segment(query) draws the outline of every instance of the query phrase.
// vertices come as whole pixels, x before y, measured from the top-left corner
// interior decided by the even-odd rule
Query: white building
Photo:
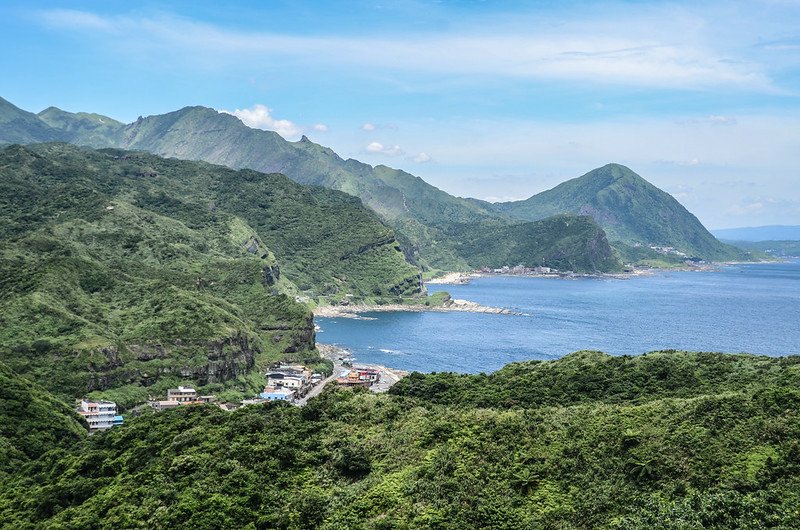
[[[198,396],[197,391],[193,388],[180,386],[176,389],[168,389],[167,396],[167,401],[176,401],[180,403],[184,403],[198,401]]]
[[[82,400],[78,412],[89,423],[90,432],[94,432],[107,429],[122,423],[122,417],[117,415],[117,407],[114,402],[106,401],[92,401]]]

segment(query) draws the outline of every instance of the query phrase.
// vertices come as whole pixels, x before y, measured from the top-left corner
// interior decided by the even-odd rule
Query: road
[[[335,380],[344,369],[344,367],[338,359],[332,359],[334,364],[332,375],[322,380],[313,387],[306,395],[295,402],[296,405],[300,406],[304,406],[308,400],[320,394],[327,384]]]
[[[299,406],[303,406],[312,398],[320,394],[327,384],[332,382],[338,377],[340,373],[346,369],[339,358],[349,356],[348,352],[329,345],[318,344],[319,352],[334,363],[332,375],[322,380],[316,385],[303,397],[297,400],[295,404]],[[377,369],[381,371],[381,376],[379,382],[370,387],[371,392],[382,393],[386,392],[403,377],[408,374],[406,372],[389,368],[379,365],[357,363],[357,365]]]

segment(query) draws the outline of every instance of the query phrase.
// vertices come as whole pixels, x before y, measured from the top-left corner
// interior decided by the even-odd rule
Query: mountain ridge
[[[104,117],[85,113],[69,113],[48,108],[40,113],[56,125],[63,141],[97,147],[114,147],[145,150],[163,156],[212,162],[235,168],[248,168],[266,172],[280,172],[301,183],[332,188],[358,197],[398,232],[408,258],[426,269],[462,270],[470,267],[474,256],[463,254],[465,247],[457,238],[465,224],[496,231],[501,226],[511,226],[502,233],[520,242],[531,227],[513,226],[559,214],[590,215],[608,234],[607,240],[622,250],[620,256],[641,255],[642,251],[628,252],[625,245],[659,245],[679,248],[689,255],[712,259],[742,258],[742,254],[715,241],[698,220],[670,196],[640,177],[617,187],[634,197],[650,197],[647,208],[672,213],[674,219],[660,219],[655,225],[664,225],[676,219],[687,228],[682,234],[661,230],[662,237],[651,237],[614,223],[614,212],[602,210],[586,196],[579,207],[569,204],[546,205],[542,199],[553,189],[519,203],[537,202],[538,212],[514,203],[491,204],[483,201],[452,196],[408,172],[383,165],[372,166],[351,158],[343,159],[332,150],[303,137],[299,142],[289,142],[276,133],[248,127],[234,116],[204,106],[188,106],[170,113],[141,118],[130,124],[105,123]],[[615,181],[625,181],[627,175],[621,166],[612,164],[592,171],[601,177],[609,171]],[[638,221],[635,216],[628,216],[627,225]],[[597,183],[589,183],[588,189],[597,189]],[[646,187],[647,193],[636,193]]]

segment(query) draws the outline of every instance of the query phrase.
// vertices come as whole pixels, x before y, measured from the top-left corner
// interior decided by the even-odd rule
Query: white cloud
[[[740,43],[716,38],[712,29],[727,26],[721,21],[709,22],[692,16],[676,17],[666,6],[661,13],[653,9],[644,14],[624,17],[610,12],[607,17],[579,18],[557,24],[555,29],[541,19],[499,20],[492,31],[468,27],[454,29],[449,32],[392,34],[387,37],[360,36],[348,37],[289,36],[270,32],[235,31],[219,26],[178,17],[104,16],[89,12],[61,9],[40,11],[39,18],[48,26],[110,34],[114,37],[110,44],[127,53],[149,52],[163,60],[166,51],[186,63],[191,61],[206,68],[210,65],[251,65],[255,61],[266,61],[282,58],[329,66],[380,69],[442,75],[485,75],[533,79],[587,80],[593,83],[687,89],[716,87],[779,93],[758,56],[742,52],[747,48]]]
[[[421,152],[415,156],[410,159],[414,162],[419,163],[424,163],[428,162],[432,159],[431,158],[428,154],[424,152]]]
[[[367,131],[374,131],[376,128],[374,124],[367,122],[368,123],[364,123],[361,127],[362,130]]]
[[[711,115],[707,118],[709,122],[716,125],[736,125],[736,119],[735,117],[719,115]]]
[[[366,146],[365,150],[369,153],[378,153],[390,156],[398,156],[404,154],[404,152],[399,145],[395,145],[385,146],[378,142],[372,142]]]
[[[320,132],[326,132],[330,129],[329,128],[328,126],[322,123],[318,123],[313,126],[313,130]]]
[[[679,120],[678,123],[684,125],[716,125],[729,126],[736,125],[737,121],[734,116],[716,115],[712,115],[714,114],[701,118],[694,118]]]
[[[272,109],[269,108],[262,104],[255,104],[251,108],[239,109],[232,111],[223,110],[219,112],[235,115],[247,126],[260,129],[273,131],[288,139],[292,139],[298,137],[304,129],[289,120],[283,119],[275,119],[272,115]]]

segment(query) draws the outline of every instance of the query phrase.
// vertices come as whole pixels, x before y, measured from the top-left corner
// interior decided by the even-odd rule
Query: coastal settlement
[[[266,373],[267,383],[262,391],[256,396],[236,402],[221,401],[214,395],[201,395],[194,387],[182,386],[167,390],[166,399],[152,399],[145,405],[158,412],[183,406],[214,404],[226,411],[232,411],[244,406],[276,401],[281,401],[300,406],[305,405],[309,399],[319,394],[327,384],[332,382],[343,388],[363,387],[375,392],[384,392],[408,373],[403,371],[390,369],[379,365],[353,365],[353,360],[347,351],[335,346],[318,344],[319,351],[334,363],[333,375],[326,377],[319,373],[313,373],[307,366],[296,364],[283,364],[275,366]],[[111,401],[82,399],[76,405],[76,411],[87,421],[90,434],[124,424],[124,417],[117,413],[117,404]]]

